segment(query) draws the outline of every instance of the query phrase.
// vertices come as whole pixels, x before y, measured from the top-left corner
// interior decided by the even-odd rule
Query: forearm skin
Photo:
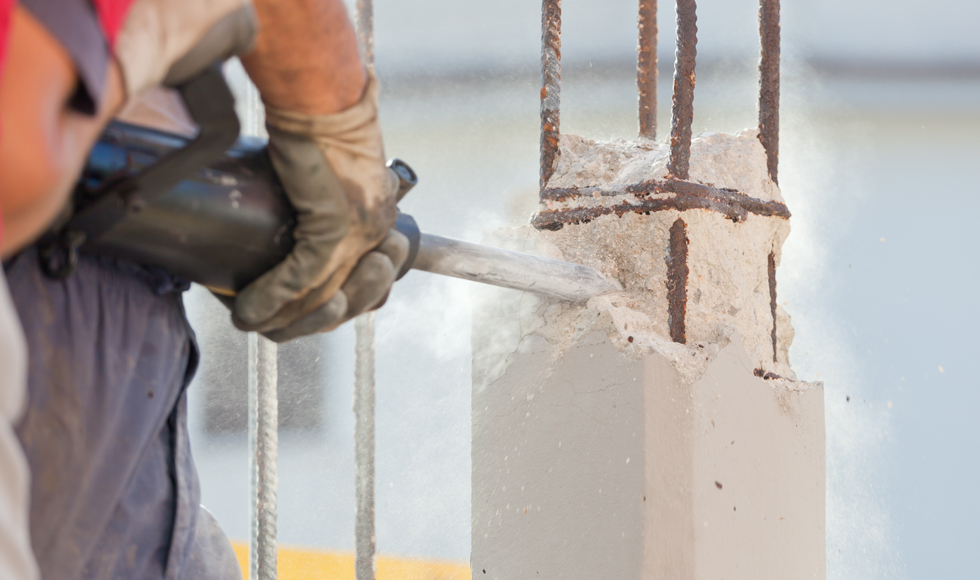
[[[253,0],[260,27],[254,48],[241,59],[250,77],[257,87],[265,104],[278,109],[312,115],[325,115],[345,110],[359,101],[366,85],[366,73],[358,55],[355,31],[342,0]]]

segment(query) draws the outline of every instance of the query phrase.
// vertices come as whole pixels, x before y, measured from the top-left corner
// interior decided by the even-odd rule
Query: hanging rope
[[[355,492],[356,496],[355,541],[355,580],[375,580],[375,552],[376,546],[374,509],[375,435],[375,359],[374,341],[375,313],[369,312],[355,319],[355,381],[353,399],[353,409],[355,416],[354,446],[355,450]],[[374,72],[373,0],[358,0],[356,6],[357,39],[362,60],[369,71]]]
[[[374,512],[375,430],[374,333],[375,313],[371,312],[360,316],[355,321],[356,345],[355,372],[355,384],[353,402],[355,417],[354,443],[355,447],[355,482],[356,504],[355,535],[355,571],[357,580],[375,580],[375,551],[376,545]]]
[[[250,578],[256,580],[275,580],[277,576],[277,500],[278,410],[277,387],[277,345],[253,332],[248,334],[248,415],[249,458],[251,477],[251,497]]]

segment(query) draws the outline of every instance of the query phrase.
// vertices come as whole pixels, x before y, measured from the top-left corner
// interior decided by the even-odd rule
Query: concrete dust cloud
[[[793,229],[783,249],[783,264],[779,271],[780,302],[792,311],[797,332],[790,354],[799,376],[824,381],[827,439],[827,569],[829,578],[854,579],[879,579],[903,577],[904,568],[896,544],[896,535],[882,482],[892,420],[883,405],[877,408],[867,402],[872,397],[860,354],[844,327],[844,322],[836,318],[825,298],[827,285],[835,283],[829,272],[828,249],[832,241],[827,235],[859,217],[853,212],[853,199],[862,195],[860,182],[855,179],[853,164],[861,161],[845,158],[832,132],[821,128],[823,118],[816,106],[827,107],[828,96],[822,89],[817,78],[799,63],[784,64],[781,170],[781,189],[794,212]]]

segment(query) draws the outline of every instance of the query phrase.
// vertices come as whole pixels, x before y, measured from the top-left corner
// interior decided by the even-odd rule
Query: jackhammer
[[[172,274],[203,285],[219,294],[232,295],[281,261],[292,250],[295,215],[272,168],[263,140],[239,136],[240,127],[232,95],[219,68],[213,67],[178,88],[188,113],[198,126],[197,136],[187,137],[116,121],[109,125],[93,149],[73,195],[71,213],[41,239],[39,257],[47,275],[63,278],[73,272],[79,252],[112,256],[163,269]],[[422,233],[411,216],[399,213],[395,227],[409,238],[412,247],[399,277],[413,269],[526,291],[578,303],[621,287],[589,267]],[[414,171],[403,161],[391,160],[388,166],[400,200],[418,181]]]

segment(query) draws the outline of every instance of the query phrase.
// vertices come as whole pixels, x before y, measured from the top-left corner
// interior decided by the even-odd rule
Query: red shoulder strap
[[[0,84],[3,80],[4,65],[8,42],[12,12],[15,4],[14,0],[0,0]],[[3,216],[2,207],[0,207],[0,241],[3,237]],[[2,119],[0,119],[0,134],[2,134]]]
[[[110,47],[114,46],[117,35],[124,23],[129,10],[132,5],[134,0],[93,0],[99,19],[101,27]],[[0,0],[1,2],[11,0]]]
[[[2,78],[8,41],[12,12],[15,4],[15,0],[0,0],[0,82],[2,82]]]

